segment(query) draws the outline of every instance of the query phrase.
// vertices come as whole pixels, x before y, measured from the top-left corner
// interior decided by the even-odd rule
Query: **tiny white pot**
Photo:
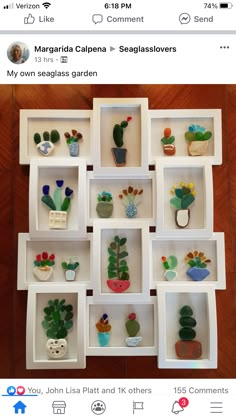
[[[193,141],[190,143],[188,151],[191,156],[201,156],[206,154],[208,150],[208,146],[209,142],[208,140],[203,141],[199,141],[199,140],[197,141]]]
[[[65,273],[66,281],[73,281],[75,280],[76,272],[73,270],[66,270]]]
[[[34,276],[40,281],[48,281],[50,278],[53,272],[53,268],[49,266],[44,266],[46,267],[34,267],[33,272]]]
[[[46,345],[46,350],[49,357],[49,358],[54,359],[58,359],[62,358],[66,355],[67,351],[67,347],[68,347],[66,339],[48,339]]]
[[[142,341],[142,337],[138,336],[134,337],[127,337],[126,340],[127,346],[131,347],[135,347],[139,345],[138,344]]]
[[[54,149],[54,144],[52,142],[48,141],[43,141],[39,143],[36,146],[38,150],[43,156],[47,156],[51,154]]]

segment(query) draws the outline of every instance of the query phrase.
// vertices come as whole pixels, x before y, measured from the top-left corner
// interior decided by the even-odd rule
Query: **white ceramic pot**
[[[50,278],[53,272],[53,268],[49,266],[44,266],[46,267],[34,267],[33,272],[34,276],[40,281],[48,281]]]
[[[46,345],[46,350],[49,357],[49,358],[54,359],[58,359],[62,358],[66,355],[67,351],[67,347],[68,347],[66,339],[48,339]]]
[[[51,210],[49,213],[49,222],[48,224],[50,229],[66,229],[67,227],[67,212],[65,211],[55,211]]]
[[[139,345],[138,344],[142,341],[142,337],[138,336],[134,337],[127,337],[126,340],[127,346],[131,347],[135,347]]]

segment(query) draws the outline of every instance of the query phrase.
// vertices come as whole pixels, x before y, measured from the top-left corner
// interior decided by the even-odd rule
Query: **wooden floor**
[[[236,251],[235,247],[236,231],[236,86],[215,85],[211,86],[198,85],[127,85],[46,85],[0,86],[0,177],[1,195],[0,218],[0,295],[1,313],[0,328],[1,334],[0,357],[0,378],[171,378],[236,378],[236,310],[235,301]],[[223,165],[213,167],[214,191],[214,232],[225,231],[227,286],[226,290],[216,292],[218,325],[218,369],[180,370],[157,369],[157,357],[87,357],[87,368],[83,370],[60,370],[56,371],[44,370],[27,371],[25,367],[25,348],[27,292],[16,291],[17,263],[17,232],[28,232],[28,203],[29,167],[19,166],[19,109],[92,109],[93,97],[149,97],[149,109],[197,108],[221,108],[223,115]]]

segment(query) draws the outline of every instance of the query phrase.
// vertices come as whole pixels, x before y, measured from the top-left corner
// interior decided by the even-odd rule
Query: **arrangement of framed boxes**
[[[225,289],[224,233],[213,233],[213,194],[212,165],[222,164],[221,110],[148,110],[148,98],[94,98],[93,111],[77,110],[20,110],[20,164],[30,164],[29,213],[30,233],[19,233],[18,248],[18,290],[28,290],[26,364],[28,369],[80,369],[86,367],[86,356],[127,356],[157,355],[159,368],[217,368],[217,330],[215,289]],[[49,356],[46,347],[46,335],[41,322],[50,318],[50,310],[44,308],[53,304],[65,308],[64,300],[73,308],[73,325],[68,335],[68,351],[64,357],[55,359]],[[130,287],[121,293],[113,291],[107,284],[109,258],[108,251],[109,245],[116,237],[125,238],[127,250],[126,255],[129,267]],[[175,344],[179,339],[179,312],[182,306],[191,306],[196,322],[196,337],[202,346],[202,355],[196,359],[180,358],[176,355]],[[184,183],[195,187],[196,197],[187,226],[182,229],[175,221],[174,210],[170,204],[170,190]],[[45,201],[50,201],[56,180],[63,180],[66,187],[74,191],[66,220],[57,219],[51,228],[51,214],[41,200],[42,192],[47,196]],[[213,134],[206,152],[201,156],[190,156],[184,134],[192,124],[205,127]],[[130,121],[122,127],[127,153],[126,165],[122,166],[115,164],[112,156],[113,138],[112,134],[115,124],[122,126],[122,121]],[[191,253],[199,260],[204,253],[210,264],[208,275],[203,281],[194,281],[188,276],[186,259]],[[34,134],[57,129],[60,134],[60,139],[49,156],[41,155],[34,142]],[[48,280],[40,281],[34,274],[34,262],[44,251],[53,263],[53,272]],[[136,346],[127,346],[126,323],[130,313],[135,313],[140,326],[141,342]],[[127,217],[127,208],[121,203],[122,192],[130,188],[141,195],[137,214],[133,217]],[[97,196],[103,191],[111,191],[113,199],[113,214],[109,217],[99,216],[96,210]],[[78,156],[70,156],[64,133],[77,129],[83,136]],[[111,327],[109,344],[104,346],[99,341],[96,325],[104,313],[108,314]],[[79,267],[74,281],[67,281],[61,262],[69,255],[78,256]],[[162,140],[166,127],[170,127],[175,139],[175,155],[164,155]],[[169,256],[178,263],[170,277],[166,275],[163,263]],[[156,289],[156,296],[151,296],[150,289]],[[57,228],[57,223],[64,223],[63,228]],[[86,290],[93,290],[87,297]],[[52,198],[57,200],[57,192]]]

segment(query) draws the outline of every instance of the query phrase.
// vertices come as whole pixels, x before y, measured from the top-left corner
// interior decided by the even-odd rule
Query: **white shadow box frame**
[[[68,157],[73,160],[74,158],[69,156],[69,149],[64,135],[65,131],[71,133],[71,129],[75,129],[82,134],[83,138],[79,142],[79,157],[86,158],[90,163],[91,159],[91,133],[92,111],[88,110],[52,110],[39,109],[35,110],[20,110],[20,164],[30,164],[31,158],[49,159],[52,160],[55,158],[66,158]],[[53,151],[50,155],[45,157],[38,151],[34,142],[34,135],[37,131],[42,136],[44,131],[50,131],[56,128],[60,134],[60,140],[56,143]]]
[[[72,160],[68,158],[60,159],[52,160],[32,159],[30,167],[29,207],[29,223],[30,237],[33,238],[47,237],[60,239],[69,238],[86,238],[86,186],[86,161],[77,157]],[[50,186],[50,194],[52,195],[55,188],[57,179],[64,179],[64,184],[62,190],[63,195],[67,186],[73,190],[73,194],[67,216],[67,224],[66,229],[50,229],[48,225],[49,212],[50,210],[45,204],[41,202],[42,192],[42,188],[45,184]]]
[[[176,286],[180,284],[186,284],[190,286],[210,285],[212,287],[216,289],[226,289],[225,260],[225,255],[224,232],[219,232],[217,233],[213,233],[211,238],[204,239],[198,238],[189,238],[185,239],[177,238],[161,238],[152,233],[150,235],[150,268],[151,284],[153,289],[160,284],[168,284]],[[187,275],[186,270],[191,267],[184,261],[185,256],[190,252],[195,250],[204,253],[207,258],[212,261],[206,266],[210,273],[203,281],[194,281]],[[178,260],[178,266],[173,270],[177,272],[177,277],[169,282],[164,276],[165,270],[161,257],[164,256],[167,258],[173,254]]]
[[[148,172],[148,98],[94,98],[93,105],[93,152],[94,172],[95,176],[147,176]],[[111,149],[116,146],[113,139],[113,129],[115,124],[120,124],[122,120],[126,120],[129,115],[132,119],[124,130],[124,144],[123,148],[127,148],[127,154],[126,165],[121,167],[117,167],[114,162]]]
[[[48,285],[34,285],[29,286],[28,292],[27,315],[26,338],[26,369],[82,369],[86,367],[85,349],[86,345],[86,289],[84,285],[75,284],[69,288],[65,285],[60,284]],[[44,308],[50,299],[65,299],[67,304],[72,304],[74,313],[72,330],[69,329],[67,338],[68,344],[68,352],[64,359],[49,359],[47,355],[46,348],[47,336],[41,324],[44,318]]]
[[[96,210],[96,206],[98,202],[97,199],[98,194],[104,191],[112,193],[113,211],[111,216],[104,219],[109,221],[118,220],[127,220],[131,223],[135,221],[146,222],[151,226],[156,224],[156,211],[155,207],[156,201],[156,182],[155,171],[149,171],[148,177],[138,178],[134,176],[127,178],[123,177],[118,179],[113,177],[105,178],[96,178],[92,172],[87,172],[87,189],[88,193],[87,197],[88,201],[87,206],[88,212],[87,225],[92,225],[94,220],[105,220],[99,217]],[[139,190],[143,189],[143,193],[140,197],[139,202],[137,205],[137,215],[133,218],[128,218],[126,215],[126,211],[125,207],[118,195],[122,193],[123,189],[127,189],[129,186]]]
[[[149,228],[147,224],[136,221],[131,224],[127,221],[98,221],[94,221],[93,230],[93,268],[92,273],[93,295],[95,303],[125,303],[150,302],[149,273]],[[130,287],[125,291],[121,293],[113,292],[107,285],[108,276],[107,272],[108,260],[109,255],[107,250],[115,235],[127,238],[126,248],[128,253],[128,257],[126,257],[127,264],[129,268],[130,282]]]
[[[118,304],[95,304],[92,297],[87,297],[87,318],[86,325],[88,325],[87,345],[86,354],[90,356],[146,356],[157,355],[157,332],[156,297],[151,297],[150,303]],[[125,341],[126,337],[128,337],[125,324],[128,319],[128,315],[133,312],[136,313],[136,319],[140,325],[140,332],[136,335],[142,337],[142,340],[137,347],[128,347]],[[96,324],[105,312],[108,315],[111,328],[109,344],[103,347],[100,347],[98,339],[98,332],[96,328]]]
[[[67,286],[69,288],[75,284],[84,284],[87,289],[91,289],[91,283],[90,272],[92,264],[92,234],[87,234],[87,239],[73,240],[64,239],[62,240],[57,240],[50,238],[31,239],[28,233],[18,233],[18,257],[17,280],[17,290],[27,290],[31,284],[47,284],[49,287],[57,282]],[[48,281],[39,281],[33,274],[34,263],[37,254],[41,254],[43,252],[48,252],[48,254],[55,254],[55,264],[53,267],[53,273]],[[76,271],[76,276],[74,281],[66,281],[64,271],[60,263],[65,260],[70,256],[78,257],[80,265]]]
[[[179,158],[185,159],[192,164],[200,163],[205,160],[214,165],[218,165],[222,164],[222,127],[221,120],[222,118],[220,109],[172,109],[168,110],[149,110],[149,130],[151,139],[150,143],[149,162],[153,163],[156,158],[168,159],[168,160],[172,161]],[[194,123],[205,127],[207,131],[211,131],[213,135],[208,144],[208,150],[203,156],[190,156],[188,153],[187,143],[185,139],[185,134],[188,130],[189,125]],[[172,129],[172,134],[175,138],[176,153],[172,156],[165,155],[163,151],[163,147],[161,140],[164,136],[164,129],[168,127]]]
[[[184,285],[175,285],[171,284],[165,285],[162,284],[157,286],[158,311],[158,332],[159,336],[158,363],[158,368],[185,369],[206,369],[217,368],[217,329],[216,306],[215,291],[213,287],[205,285],[198,285],[194,286]],[[179,310],[185,305],[189,305],[193,311],[193,316],[197,323],[195,329],[196,335],[195,340],[201,342],[202,346],[202,356],[198,359],[182,359],[178,358],[175,352],[175,343],[180,340],[178,333],[181,327],[179,323]]]
[[[213,232],[213,191],[212,166],[208,163],[202,163],[191,165],[184,160],[180,159],[171,161],[156,160],[157,198],[157,214],[156,218],[157,222],[156,234],[161,236],[176,237],[211,237]],[[186,184],[193,183],[196,194],[195,201],[190,207],[190,220],[188,226],[184,228],[179,228],[175,222],[175,208],[171,207],[170,200],[172,196],[170,192],[174,185],[178,186],[181,182],[185,182]]]

